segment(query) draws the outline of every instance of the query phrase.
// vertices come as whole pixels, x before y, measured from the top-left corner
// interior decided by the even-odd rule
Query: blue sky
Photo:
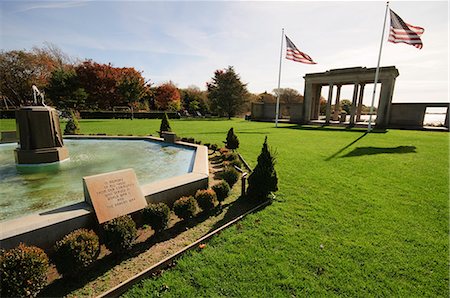
[[[296,1],[292,2],[170,1],[163,2],[147,1],[19,1],[9,2],[4,0],[1,4],[1,20],[0,41],[2,50],[29,49],[47,42],[53,43],[70,55],[82,59],[89,58],[102,63],[110,63],[119,67],[135,67],[156,85],[172,79],[181,89],[193,84],[205,90],[205,83],[211,79],[215,70],[233,65],[251,92],[258,93],[272,90],[277,87],[281,34],[281,27],[299,49],[310,55],[319,64],[307,65],[283,59],[281,87],[295,88],[303,95],[304,85],[303,76],[307,73],[321,72],[331,69],[359,66],[376,67],[386,2],[375,1],[329,2]],[[394,93],[394,102],[448,102],[448,40],[449,22],[447,1],[392,1],[389,6],[408,23],[426,28],[423,37],[424,48],[420,50],[408,45],[387,43],[385,34],[381,66],[395,65],[400,71]],[[364,103],[369,104],[373,87],[366,87]],[[340,98],[351,98],[352,87],[345,87]]]

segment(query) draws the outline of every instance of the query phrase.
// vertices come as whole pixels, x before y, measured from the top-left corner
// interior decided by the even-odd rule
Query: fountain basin
[[[51,247],[55,242],[66,234],[75,229],[83,227],[93,227],[96,223],[96,219],[91,206],[85,202],[79,201],[78,203],[74,203],[51,210],[47,210],[13,219],[1,222],[0,240],[2,249],[16,246],[21,242],[36,245],[45,249]],[[161,138],[144,137],[69,136],[67,140],[96,140],[145,141],[156,142],[165,146],[171,146],[187,148],[194,151],[193,157],[189,167],[189,171],[186,173],[152,181],[146,181],[142,182],[138,172],[137,173],[141,188],[147,202],[164,202],[170,205],[181,196],[194,194],[196,190],[208,187],[208,153],[206,147],[182,142],[178,142],[170,145],[163,142]],[[82,194],[82,182],[79,178],[79,190]],[[123,158],[126,162],[130,156],[124,156]],[[63,162],[60,166],[64,166]],[[90,175],[89,173],[83,176]]]

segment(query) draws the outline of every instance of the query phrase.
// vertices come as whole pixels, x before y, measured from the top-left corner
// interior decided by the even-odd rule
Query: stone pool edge
[[[5,249],[13,248],[21,243],[38,246],[46,250],[50,250],[56,241],[60,239],[65,235],[78,228],[93,228],[97,222],[91,206],[85,202],[78,203],[39,213],[25,216],[0,223],[0,248]],[[208,150],[206,146],[182,142],[176,142],[172,144],[195,149],[195,156],[191,173],[173,177],[142,185],[141,186],[142,191],[148,203],[160,202],[164,202],[171,206],[180,196],[194,194],[196,190],[208,187],[209,168],[208,161]],[[110,136],[88,135],[72,135],[63,137],[66,139],[99,139],[144,140],[159,142],[164,143],[162,138],[146,136]]]

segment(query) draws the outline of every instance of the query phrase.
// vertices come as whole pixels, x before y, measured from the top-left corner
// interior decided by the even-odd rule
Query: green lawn
[[[183,297],[290,297],[343,295],[348,296],[449,296],[449,157],[449,133],[393,130],[382,133],[365,134],[361,131],[312,128],[283,124],[277,130],[272,123],[258,123],[235,119],[230,121],[224,120],[171,120],[171,126],[178,135],[193,137],[201,141],[221,144],[229,128],[233,126],[241,144],[239,151],[253,167],[266,134],[270,145],[277,153],[277,169],[280,189],[274,202],[263,210],[251,215],[211,240],[205,249],[188,253],[178,261],[177,265],[156,278],[146,280],[125,294],[130,297],[154,296]],[[132,134],[139,135],[156,134],[160,120],[81,120],[82,133]],[[1,130],[14,129],[14,121],[1,120]]]

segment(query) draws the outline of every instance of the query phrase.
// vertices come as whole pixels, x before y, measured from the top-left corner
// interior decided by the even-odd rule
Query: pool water
[[[191,172],[196,150],[174,145],[168,145],[163,143],[141,140],[83,139],[85,140],[64,140],[64,144],[68,148],[70,158],[66,161],[44,165],[16,166],[14,159],[14,150],[18,144],[0,144],[0,221],[14,218],[32,213],[36,213],[80,202],[84,200],[82,177],[130,168],[134,169],[140,185]]]

